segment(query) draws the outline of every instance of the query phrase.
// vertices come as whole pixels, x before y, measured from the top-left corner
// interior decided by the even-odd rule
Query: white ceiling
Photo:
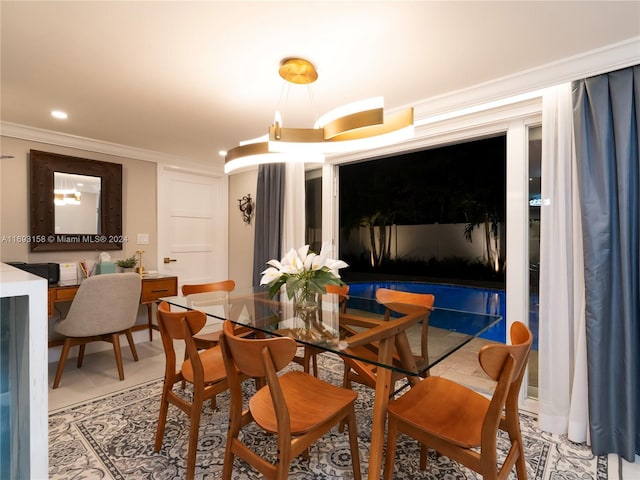
[[[246,2],[242,1],[34,2],[1,0],[0,9],[1,33],[1,121],[9,122],[157,152],[194,162],[223,163],[217,152],[236,146],[238,141],[265,134],[276,109],[281,109],[286,126],[309,127],[317,116],[341,104],[383,94],[387,109],[393,109],[532,69],[640,35],[640,1],[611,2],[519,2],[351,1]],[[284,82],[276,73],[281,59],[299,55],[315,63],[320,76],[311,88],[312,100],[306,87],[292,86],[287,96],[282,95]],[[52,109],[64,109],[70,117],[62,122],[49,116]]]

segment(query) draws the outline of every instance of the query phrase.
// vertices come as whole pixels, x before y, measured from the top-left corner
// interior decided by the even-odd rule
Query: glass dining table
[[[322,295],[317,314],[305,321],[296,313],[292,302],[283,294],[270,298],[265,288],[237,289],[230,293],[215,292],[160,298],[174,307],[201,310],[208,316],[207,326],[195,336],[200,346],[216,343],[224,320],[229,320],[233,323],[267,335],[289,336],[305,347],[313,348],[315,352],[332,352],[348,362],[360,362],[373,366],[375,387],[368,475],[369,479],[379,479],[381,474],[388,400],[394,395],[395,378],[405,376],[410,384],[417,382],[433,367],[502,320],[501,316],[440,308],[436,306],[432,308],[404,305],[382,304],[371,298],[349,296],[345,298],[335,294]],[[405,313],[393,313],[399,310]]]

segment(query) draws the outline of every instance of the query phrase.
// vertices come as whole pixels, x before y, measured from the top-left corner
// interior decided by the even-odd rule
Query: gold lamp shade
[[[322,163],[324,159],[324,153],[340,153],[377,148],[399,142],[414,137],[414,116],[413,107],[391,114],[384,114],[384,102],[382,97],[375,97],[339,107],[319,118],[313,128],[290,128],[282,125],[278,114],[275,123],[269,127],[267,135],[256,140],[247,142],[227,152],[225,159],[225,173],[244,167],[257,164],[290,161]],[[312,83],[319,77],[312,62],[298,58],[287,58],[281,63],[279,74],[286,82],[303,85]]]

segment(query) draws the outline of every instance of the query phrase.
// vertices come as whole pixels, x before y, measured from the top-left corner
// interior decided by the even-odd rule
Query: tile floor
[[[164,355],[161,340],[156,337],[153,342],[145,341],[136,343],[139,361],[134,363],[128,347],[122,347],[125,376],[125,380],[119,382],[112,350],[110,349],[86,355],[82,369],[76,368],[75,357],[68,360],[58,389],[52,391],[51,387],[58,362],[49,363],[49,412],[134,386],[141,383],[162,377],[164,373]],[[456,352],[432,369],[432,374],[444,376],[468,385],[482,392],[490,391],[493,383],[482,371],[477,362],[477,351],[485,342],[480,339],[475,339],[462,349]],[[636,463],[619,461],[617,456],[609,455],[609,478],[630,480],[640,478],[640,457],[636,455]],[[71,355],[77,353],[72,351]]]
[[[56,390],[51,389],[57,366],[57,361],[49,363],[49,412],[79,403],[120,390],[124,390],[139,384],[155,379],[162,378],[164,374],[165,359],[161,340],[155,335],[154,341],[136,342],[136,348],[139,358],[139,362],[134,362],[129,348],[122,345],[122,353],[125,377],[124,381],[119,380],[113,351],[109,345],[105,344],[108,349],[85,356],[82,368],[76,368],[76,357],[68,358],[59,386]],[[69,356],[77,355],[77,349],[72,349]]]

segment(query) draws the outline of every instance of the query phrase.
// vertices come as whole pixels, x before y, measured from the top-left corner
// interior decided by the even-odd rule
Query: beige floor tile
[[[68,359],[58,388],[54,390],[51,388],[58,362],[49,363],[49,412],[71,405],[84,402],[92,398],[98,397],[156,379],[164,377],[165,359],[162,344],[159,338],[151,342],[141,342],[136,344],[139,361],[135,362],[128,347],[122,347],[125,380],[119,381],[113,350],[106,350],[85,356],[82,368],[78,369],[76,365],[76,357]],[[182,355],[183,349],[179,349],[179,355]],[[72,350],[72,355],[77,354]]]

